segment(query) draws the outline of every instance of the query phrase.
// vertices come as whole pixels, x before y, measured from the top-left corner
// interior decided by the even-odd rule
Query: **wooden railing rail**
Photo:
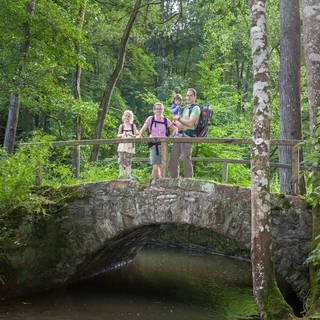
[[[138,143],[159,142],[161,143],[162,157],[162,164],[165,172],[168,165],[168,143],[191,143],[196,144],[200,143],[219,144],[248,145],[252,145],[252,140],[248,139],[224,138],[201,138],[179,137],[155,138],[148,138],[118,138],[106,139],[84,140],[57,141],[32,143],[33,144],[49,144],[55,147],[70,146],[106,145],[110,145],[122,143]],[[292,190],[294,194],[299,194],[299,180],[300,176],[299,174],[300,170],[299,155],[301,147],[298,145],[303,141],[299,140],[271,140],[270,143],[275,146],[292,146],[292,164],[270,163],[270,167],[285,168],[292,168]],[[228,167],[229,163],[237,163],[250,165],[250,160],[229,159],[215,158],[205,158],[193,157],[191,161],[214,162],[223,162],[223,170],[222,181],[227,183],[228,177]],[[134,158],[134,161],[148,161],[148,158]],[[41,176],[40,173],[37,177],[37,183],[41,183]],[[80,172],[80,163],[78,168],[74,168],[74,172]],[[25,145],[30,143],[21,143]],[[41,168],[39,168],[39,172],[41,172]]]
[[[36,144],[47,144],[49,143],[53,146],[72,146],[93,145],[97,145],[116,144],[124,142],[135,142],[144,143],[153,142],[182,143],[186,142],[195,143],[224,144],[249,145],[253,143],[251,139],[225,138],[201,138],[181,137],[153,138],[147,137],[149,138],[114,138],[106,139],[84,140],[73,140],[63,141],[41,142],[25,143],[21,143],[21,145]],[[271,140],[271,145],[294,146],[304,141],[300,140]]]

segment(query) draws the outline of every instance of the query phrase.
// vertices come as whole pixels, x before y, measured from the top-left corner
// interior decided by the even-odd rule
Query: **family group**
[[[170,111],[173,119],[172,121],[164,116],[164,107],[162,103],[158,102],[153,106],[153,115],[148,117],[139,132],[133,121],[134,116],[131,110],[125,111],[122,117],[123,122],[119,127],[117,137],[122,138],[128,138],[133,137],[140,138],[148,128],[149,136],[157,138],[168,136],[169,129],[172,131],[172,136],[189,136],[188,132],[194,130],[197,124],[200,114],[200,107],[196,104],[197,94],[195,89],[189,87],[186,94],[186,106],[182,105],[183,100],[180,94],[175,95]],[[184,177],[189,178],[193,177],[193,168],[191,159],[192,151],[192,143],[174,143],[172,148],[169,166],[170,173],[172,178],[177,178],[179,174],[179,159],[183,160],[184,172]],[[124,178],[131,179],[131,167],[133,154],[135,153],[135,145],[132,143],[120,143],[118,147],[119,178]],[[161,162],[161,147],[160,143],[150,143],[150,162],[152,166],[152,178],[159,179],[163,177],[163,170]]]

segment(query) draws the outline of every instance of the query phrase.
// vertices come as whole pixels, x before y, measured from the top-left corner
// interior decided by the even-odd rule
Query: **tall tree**
[[[265,320],[272,319],[290,319],[292,315],[290,308],[286,303],[277,286],[275,278],[271,247],[270,213],[269,172],[270,166],[269,162],[270,140],[270,74],[268,61],[265,0],[251,0],[250,5],[252,57],[253,61],[253,121],[254,125],[252,159],[251,168],[252,172],[251,177],[251,204],[252,208],[251,229],[251,255],[253,279],[253,291],[260,315],[261,319]]]
[[[320,25],[319,21],[320,13],[320,0],[302,0],[303,23],[304,43],[304,52],[307,76],[308,98],[309,106],[310,136],[313,141],[312,145],[313,149],[319,149],[319,128],[320,106]],[[316,312],[320,315],[320,284],[317,275],[320,272],[319,263],[318,266],[311,269],[311,296],[312,312]],[[315,239],[320,233],[320,205],[316,204],[313,208],[313,235],[312,247],[315,248],[319,242]],[[313,169],[313,181],[319,183],[320,176],[319,159],[316,165],[315,162]]]
[[[311,138],[317,138],[316,131],[319,124],[318,122],[320,101],[320,24],[318,24],[320,12],[320,0],[302,0],[303,12],[303,20],[304,42],[305,61],[306,65],[309,108],[309,125]]]
[[[299,0],[280,0],[280,11],[281,15],[280,32],[280,67],[279,82],[280,104],[280,138],[291,140],[302,140],[301,116],[300,99],[300,23]],[[281,192],[289,194],[295,192],[292,189],[292,170],[289,168],[280,168],[280,188]],[[279,146],[279,157],[280,163],[292,164],[292,147],[286,146]],[[303,181],[302,179],[300,189],[304,189]],[[302,153],[300,160],[302,162]]]
[[[104,128],[105,119],[110,103],[113,91],[124,65],[127,45],[128,44],[129,36],[133,27],[135,21],[138,15],[142,0],[137,0],[131,13],[127,24],[121,40],[117,62],[113,72],[111,74],[104,91],[103,96],[98,112],[98,118],[95,127],[95,139],[101,139],[103,126]],[[97,161],[99,149],[99,145],[94,145],[91,154],[91,161]]]
[[[10,94],[10,102],[7,122],[4,141],[4,146],[10,154],[13,151],[14,147],[15,140],[20,108],[20,88],[19,83],[21,75],[22,70],[24,69],[24,65],[26,61],[28,52],[30,47],[30,20],[34,15],[36,0],[31,2],[27,2],[26,7],[26,20],[23,25],[23,43],[21,44],[20,55],[18,63],[16,67],[16,72],[14,77],[18,80],[14,81],[14,86],[13,90],[16,90]]]

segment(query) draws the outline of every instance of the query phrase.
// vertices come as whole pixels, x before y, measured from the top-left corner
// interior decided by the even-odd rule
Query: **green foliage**
[[[274,172],[271,171],[270,188],[270,192],[279,194],[280,192],[280,180],[278,171]]]
[[[305,261],[310,264],[311,264],[315,267],[319,268],[320,266],[320,235],[318,235],[315,239],[315,247],[310,254],[307,260]],[[318,272],[317,276],[319,283],[320,281],[320,272]]]
[[[41,204],[41,200],[32,189],[34,185],[40,168],[48,161],[50,144],[39,144],[37,145],[24,145],[19,148],[16,153],[9,155],[4,149],[0,149],[0,159],[1,163],[0,180],[1,189],[0,196],[0,212],[8,214],[17,210],[24,210],[36,213],[44,213]]]
[[[118,175],[118,169],[116,164],[115,161],[111,161],[101,160],[100,161],[95,164],[97,165],[93,165],[88,162],[85,166],[84,165],[83,171],[81,174],[81,178],[85,181],[99,181],[104,180],[117,179]]]
[[[243,1],[219,1],[212,4],[208,4],[209,12],[209,19],[206,19],[204,43],[202,44],[203,54],[202,58],[198,64],[201,70],[201,79],[196,83],[200,88],[202,95],[202,101],[209,102],[214,111],[214,115],[209,135],[216,138],[251,138],[252,134],[252,108],[251,103],[252,69],[250,35],[248,26],[249,24],[249,15],[247,2]],[[250,151],[244,146],[239,154],[236,147],[228,145],[211,146],[212,154],[217,154],[217,157],[239,159],[250,159]],[[229,169],[229,181],[235,183],[242,185],[248,185],[250,180],[250,175],[246,166],[236,165],[232,165]]]
[[[163,101],[166,115],[174,93],[179,92],[184,96],[187,87],[194,87],[198,90],[198,103],[210,102],[214,113],[209,135],[216,138],[250,138],[252,134],[252,107],[251,102],[252,80],[249,7],[246,0],[227,0],[205,1],[184,1],[182,11],[174,1],[142,6],[129,40],[124,68],[115,87],[102,134],[103,138],[115,137],[123,110],[130,109],[134,112],[136,125],[140,128],[145,120],[152,112],[152,105],[157,101]],[[19,124],[18,139],[28,139],[34,130],[39,128],[61,140],[74,139],[74,119],[81,118],[81,139],[91,139],[94,135],[94,129],[104,90],[115,65],[122,35],[134,0],[106,2],[86,0],[84,27],[79,27],[79,11],[84,2],[79,0],[54,1],[46,0],[36,1],[35,14],[31,18],[26,11],[26,0],[18,1],[4,1],[0,15],[0,63],[3,67],[0,71],[0,124],[4,128],[11,89],[21,93],[23,119]],[[116,146],[101,146],[100,160],[94,167],[89,161],[90,147],[81,147],[81,176],[79,181],[73,178],[71,166],[71,148],[56,148],[50,151],[49,159],[44,168],[43,183],[57,185],[117,177],[117,165],[115,161],[105,161],[104,158],[117,158]],[[279,69],[279,9],[277,0],[267,2],[268,17],[267,24],[270,59],[272,107],[272,138],[279,138],[279,101],[277,80]],[[230,145],[200,145],[194,148],[194,156],[241,159],[250,160],[250,148]],[[208,178],[221,181],[223,163],[195,163],[196,178]],[[229,165],[229,183],[247,186],[250,182],[249,168],[245,165]],[[82,66],[81,83],[81,99],[73,99],[72,82],[76,65]],[[145,163],[133,163],[135,179],[143,181],[150,176],[150,165]],[[30,29],[29,41],[30,47],[26,56],[21,55],[21,49],[26,40],[24,31],[27,24]],[[278,174],[272,171],[271,189],[278,190]],[[147,148],[139,144],[137,156],[149,154]],[[304,108],[307,100],[305,83],[302,88]],[[75,50],[76,45],[81,46],[81,54]],[[317,194],[309,194],[318,202]],[[305,120],[303,128],[308,128]]]
[[[187,80],[183,77],[180,75],[171,75],[165,78],[163,82],[163,83],[156,88],[156,92],[159,99],[163,101],[167,101],[168,105],[171,105],[173,96],[177,93],[183,94],[181,95],[184,96],[185,90],[188,86]]]
[[[239,146],[235,145],[217,145],[199,144],[194,147],[193,155],[196,157],[211,158],[243,160],[249,157],[248,147]],[[202,179],[209,179],[217,181],[222,181],[223,169],[223,163],[211,162],[198,162],[194,164],[195,177]],[[232,164],[228,163],[228,183],[237,185],[242,186],[250,186],[250,167],[242,164]]]
[[[315,139],[308,139],[304,147],[309,151],[305,157],[305,163],[310,169],[307,180],[308,186],[307,200],[310,202],[313,207],[313,233],[315,236],[312,243],[312,250],[306,262],[312,266],[314,271],[315,277],[312,284],[312,300],[315,301],[319,298],[320,286],[320,230],[319,226],[320,212],[320,161],[319,138]],[[316,134],[319,135],[320,128],[318,128]]]
[[[304,146],[306,151],[304,157],[304,163],[307,168],[307,177],[308,191],[307,195],[309,200],[313,207],[320,205],[320,176],[319,172],[320,168],[320,160],[319,139],[315,139],[310,138],[306,142]]]

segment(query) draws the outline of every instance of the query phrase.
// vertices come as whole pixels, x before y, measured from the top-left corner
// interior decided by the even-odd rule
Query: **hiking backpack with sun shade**
[[[202,106],[202,107],[196,104],[192,105],[189,109],[189,117],[190,117],[193,107],[198,106],[200,107],[200,113],[199,117],[198,122],[195,129],[189,129],[184,131],[186,135],[190,136],[191,137],[207,137],[208,133],[208,128],[209,122],[211,119],[213,115],[213,111],[211,110],[210,105],[207,103]]]

